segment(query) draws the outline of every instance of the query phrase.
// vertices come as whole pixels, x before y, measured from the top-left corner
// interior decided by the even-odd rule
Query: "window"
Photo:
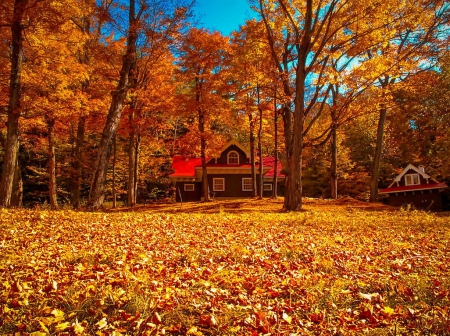
[[[193,184],[184,184],[184,191],[194,191],[195,189],[195,185]]]
[[[265,183],[263,186],[263,190],[271,191],[273,187],[272,184],[268,183]]]
[[[235,151],[230,151],[227,156],[227,163],[230,164],[239,164],[239,156],[237,152]]]
[[[225,191],[225,179],[223,178],[213,178],[213,191]]]
[[[413,185],[419,185],[420,183],[419,174],[407,174],[409,175],[405,175],[405,184],[406,186]]]
[[[245,191],[251,191],[253,190],[252,183],[252,178],[242,178],[242,190]]]

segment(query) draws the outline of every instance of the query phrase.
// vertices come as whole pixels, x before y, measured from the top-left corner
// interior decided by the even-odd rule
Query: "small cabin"
[[[253,196],[252,176],[251,171],[250,152],[236,140],[232,140],[223,146],[217,156],[207,158],[206,163],[209,193],[214,199],[226,199],[249,198]],[[201,160],[199,157],[189,158],[181,156],[173,156],[172,167],[174,172],[169,176],[176,189],[176,199],[178,202],[183,201],[199,201],[203,198],[202,183],[203,176]],[[274,157],[263,157],[262,161],[263,169],[263,197],[271,197],[274,185]],[[281,165],[278,161],[277,184],[277,191],[278,195],[282,195],[285,175],[281,173]],[[255,163],[255,168],[257,181],[259,174],[259,163]]]
[[[411,205],[417,209],[436,211],[440,211],[444,210],[444,201],[445,197],[444,192],[448,190],[448,186],[444,183],[441,183],[430,177],[425,171],[423,166],[416,167],[410,163],[394,180],[388,187],[379,191],[379,195],[384,197],[383,201],[388,205],[397,206],[402,206]]]

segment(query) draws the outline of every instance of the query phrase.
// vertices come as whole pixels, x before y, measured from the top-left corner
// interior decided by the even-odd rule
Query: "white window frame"
[[[273,185],[270,183],[264,183],[263,186],[263,190],[266,191],[272,191],[273,189]]]
[[[239,153],[235,151],[230,151],[227,155],[227,164],[239,164]],[[230,162],[230,154],[236,154],[236,157],[232,159],[236,159],[238,161],[236,162]]]
[[[213,191],[225,191],[225,178],[213,178]],[[216,181],[217,183],[218,181],[220,186],[221,184],[221,188],[218,188],[218,184],[217,186],[216,183]],[[220,182],[219,181],[222,181]]]
[[[242,178],[242,191],[253,191],[253,187],[252,178]]]
[[[195,184],[191,183],[187,183],[189,184],[184,184],[184,191],[195,191]]]
[[[415,173],[416,174],[409,174],[405,175],[405,186],[418,185],[420,184],[420,179],[419,174]],[[417,183],[414,182],[415,178],[417,178]]]

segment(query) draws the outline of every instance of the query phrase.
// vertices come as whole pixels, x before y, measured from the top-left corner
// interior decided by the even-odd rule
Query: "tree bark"
[[[279,160],[278,153],[278,122],[277,101],[276,92],[275,90],[274,99],[274,172],[273,183],[272,198],[276,200],[278,196],[277,194],[278,182],[278,158]]]
[[[20,208],[22,207],[23,195],[23,183],[19,156],[18,158],[14,175],[13,186],[13,190],[12,192],[10,205],[11,207]],[[19,154],[20,152],[20,147],[19,149]]]
[[[135,153],[134,166],[135,164],[134,171],[134,204],[137,204],[138,191],[139,171],[140,148],[141,140],[141,135],[139,129],[136,135],[135,148]]]
[[[258,136],[258,140],[259,162],[260,160],[259,167],[258,188],[258,199],[262,199],[263,197],[263,165],[262,144],[262,130],[263,124],[262,120],[263,114],[262,108],[260,106],[260,89],[258,84],[257,87],[257,95],[258,103],[257,101],[259,116],[259,123]]]
[[[12,40],[11,60],[10,83],[9,100],[7,110],[7,137],[2,174],[0,184],[0,206],[6,207],[10,206],[13,187],[14,174],[16,170],[19,145],[19,120],[21,109],[20,102],[21,80],[23,53],[23,31],[22,22],[25,10],[29,0],[15,0],[14,4],[13,17],[11,26]]]
[[[47,120],[48,138],[48,164],[49,186],[49,196],[50,206],[52,210],[58,210],[57,195],[56,172],[56,160],[55,155],[54,136],[54,132],[55,118],[50,118],[50,116]]]
[[[127,50],[124,56],[118,85],[116,90],[112,94],[112,99],[105,126],[103,130],[102,137],[100,143],[88,201],[88,206],[94,210],[99,209],[103,203],[104,197],[104,187],[109,154],[113,137],[117,129],[121,114],[124,100],[129,88],[129,80],[135,65],[137,33],[137,24],[135,14],[135,0],[130,0],[129,19],[129,29],[127,39]]]
[[[112,171],[112,208],[116,209],[115,208],[117,207],[117,202],[116,183],[116,156],[117,152],[116,139],[116,135],[114,135],[113,140],[113,152]]]
[[[249,127],[250,153],[250,157],[252,185],[252,189],[253,197],[257,197],[257,187],[256,177],[255,156],[255,139],[254,132],[255,124],[255,120],[253,119],[253,115],[251,111],[250,110],[248,115],[249,121]]]
[[[80,196],[82,177],[83,168],[82,159],[82,154],[85,134],[86,116],[80,116],[78,120],[76,140],[73,160],[72,163],[72,170],[71,195],[71,204],[74,209],[78,209],[80,205]]]
[[[332,126],[331,131],[331,142],[330,146],[331,152],[330,177],[331,197],[333,199],[338,199],[338,190],[337,177],[338,179],[337,170],[337,118],[336,113],[337,105],[336,107],[337,99],[337,92],[332,89],[332,93],[333,101],[331,109]]]
[[[378,123],[377,130],[376,144],[373,164],[372,167],[370,186],[370,201],[375,203],[378,199],[378,188],[379,172],[382,153],[383,146],[384,128],[387,112],[387,108],[385,104],[382,104],[380,111],[380,115]]]
[[[134,124],[135,114],[133,106],[130,111],[129,122],[130,131],[129,135],[128,156],[128,192],[127,197],[128,203],[127,201],[128,206],[135,206],[135,133],[135,126]]]
[[[203,197],[203,199],[206,203],[206,201],[210,201],[209,192],[209,186],[207,173],[206,160],[206,141],[204,133],[204,122],[205,124],[204,115],[204,111],[200,108],[199,107],[198,114],[198,120],[199,126],[198,124],[201,140],[200,138],[201,146],[201,152],[202,174]]]

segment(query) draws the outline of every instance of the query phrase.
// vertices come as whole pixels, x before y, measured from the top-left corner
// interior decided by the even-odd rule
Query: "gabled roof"
[[[425,179],[430,179],[431,177],[423,171],[415,166],[411,164],[407,164],[409,165],[395,178],[393,184],[392,182],[391,187],[395,182],[399,182],[404,175],[411,169],[415,171],[419,174]]]
[[[421,169],[409,163],[406,168],[399,174],[389,186],[388,188],[383,189],[379,191],[379,194],[387,194],[400,192],[415,191],[436,189],[449,188],[445,183],[439,183],[433,179]],[[408,173],[411,169],[423,177],[423,179],[427,180],[427,183],[423,184],[404,186],[398,186],[397,182],[400,182],[404,175]]]
[[[237,141],[234,139],[233,139],[228,142],[221,148],[220,153],[223,153],[226,149],[232,145],[234,145],[244,152],[247,158],[251,157],[250,156],[250,152]]]

